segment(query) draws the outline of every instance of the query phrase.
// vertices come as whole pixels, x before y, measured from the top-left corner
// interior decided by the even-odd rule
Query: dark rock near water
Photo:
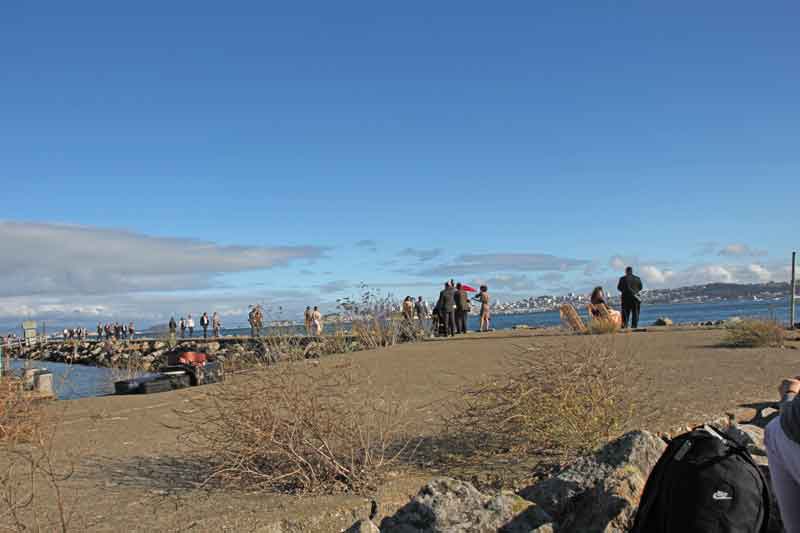
[[[673,322],[670,318],[666,317],[660,317],[654,321],[653,326],[672,326]]]

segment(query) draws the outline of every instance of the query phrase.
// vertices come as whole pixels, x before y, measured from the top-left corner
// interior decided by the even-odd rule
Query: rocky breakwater
[[[154,371],[167,364],[172,357],[188,351],[204,352],[222,361],[228,361],[234,365],[245,360],[271,363],[294,355],[305,356],[318,356],[318,344],[306,337],[297,337],[278,339],[256,339],[240,337],[230,337],[211,340],[180,340],[171,342],[164,340],[96,341],[83,341],[71,340],[46,343],[32,346],[13,347],[9,351],[9,355],[16,358],[107,367],[127,367],[143,371]]]

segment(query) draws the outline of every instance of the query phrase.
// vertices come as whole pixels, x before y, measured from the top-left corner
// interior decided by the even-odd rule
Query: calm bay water
[[[113,375],[111,370],[107,368],[65,364],[55,362],[31,361],[30,366],[37,368],[45,368],[51,371],[54,377],[54,386],[56,394],[59,399],[65,400],[112,394],[114,390],[113,383]],[[15,359],[11,359],[11,366],[12,372],[21,372],[25,367],[26,361]]]
[[[789,310],[788,299],[774,301],[735,301],[699,304],[682,304],[642,305],[640,320],[640,326],[647,326],[660,317],[668,317],[678,324],[723,320],[736,316],[744,318],[749,317],[771,318],[788,324]],[[110,369],[49,362],[33,362],[34,366],[47,368],[53,372],[58,399],[66,400],[113,393],[113,375]],[[526,325],[532,327],[554,326],[560,324],[560,317],[557,311],[536,313],[492,316],[492,326],[496,329],[508,329],[518,325]],[[250,333],[247,329],[223,330],[224,335],[245,335]],[[477,317],[469,317],[469,330],[477,330],[479,325]],[[25,361],[12,360],[11,365],[13,370],[18,371],[24,367]],[[583,317],[585,310],[579,310]],[[299,334],[302,328],[297,328]]]

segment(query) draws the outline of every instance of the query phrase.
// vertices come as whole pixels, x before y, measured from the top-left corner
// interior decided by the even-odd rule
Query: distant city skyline
[[[788,281],[790,252],[797,247],[800,116],[796,26],[800,7],[792,2],[637,5],[549,5],[530,3],[493,7],[471,2],[376,4],[249,5],[238,13],[209,0],[182,6],[146,1],[126,6],[89,2],[0,5],[0,49],[4,50],[0,86],[0,178],[4,200],[0,221],[0,330],[25,318],[87,323],[93,320],[161,322],[173,315],[219,311],[225,317],[245,317],[248,304],[262,302],[293,319],[308,304],[333,312],[337,298],[358,295],[360,282],[394,295],[435,297],[446,278],[487,285],[497,299],[585,291],[598,284],[612,291],[625,266],[632,265],[650,289],[718,282]]]

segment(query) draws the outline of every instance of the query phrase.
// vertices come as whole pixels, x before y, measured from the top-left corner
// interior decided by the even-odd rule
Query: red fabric
[[[204,365],[207,360],[207,356],[205,353],[195,352],[184,352],[179,358],[179,363],[181,364]]]
[[[468,285],[462,283],[461,288],[463,291],[470,292],[476,292],[478,291],[474,288]]]

